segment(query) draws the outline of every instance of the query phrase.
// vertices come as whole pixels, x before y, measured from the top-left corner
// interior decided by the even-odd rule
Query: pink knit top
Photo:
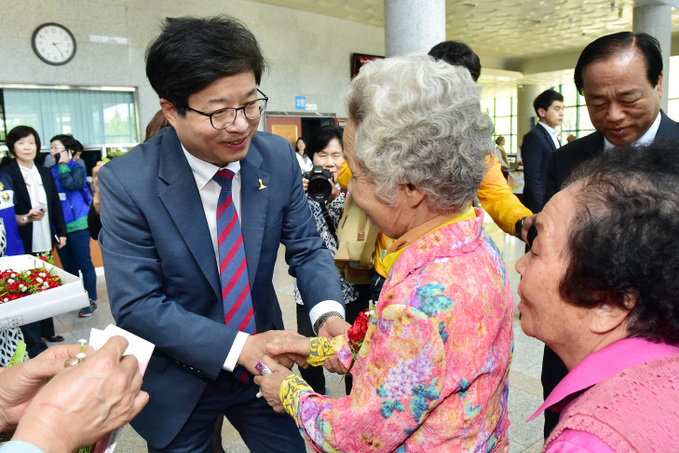
[[[589,355],[566,376],[532,418],[547,407],[563,405],[573,399],[562,412],[559,423],[548,439],[543,450],[549,452],[584,451],[608,451],[625,452],[629,451],[658,452],[676,451],[679,446],[679,347],[635,338],[628,338],[619,341]]]

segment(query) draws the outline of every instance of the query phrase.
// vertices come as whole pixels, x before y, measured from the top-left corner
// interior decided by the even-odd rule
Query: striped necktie
[[[224,320],[225,324],[246,333],[252,334],[256,333],[255,321],[250,290],[249,277],[240,224],[232,197],[232,181],[235,174],[228,170],[220,170],[215,174],[214,179],[222,188],[218,200],[217,219],[218,242],[220,266],[220,276],[223,304],[225,316]],[[246,381],[249,375],[242,366],[238,366],[234,371],[234,375],[242,381]]]

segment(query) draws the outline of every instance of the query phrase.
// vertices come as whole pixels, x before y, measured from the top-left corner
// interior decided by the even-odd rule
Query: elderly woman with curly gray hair
[[[527,238],[532,250],[517,262],[516,269],[523,276],[518,289],[520,297],[521,325],[525,333],[543,341],[562,359],[569,372],[550,394],[534,417],[547,408],[561,413],[558,424],[546,441],[543,452],[676,451],[679,437],[679,273],[679,157],[676,143],[669,145],[655,143],[649,147],[615,150],[578,168],[562,191],[556,194],[538,215]]]
[[[372,62],[363,67],[351,84],[346,98],[350,119],[345,130],[345,156],[353,175],[348,187],[351,194],[379,231],[394,239],[385,261],[389,273],[360,348],[354,358],[347,334],[330,340],[288,337],[286,342],[268,345],[269,354],[294,353],[312,365],[337,358],[351,372],[355,383],[350,395],[336,399],[315,393],[304,381],[268,357],[264,359],[274,373],[255,378],[270,405],[293,416],[303,434],[315,451],[400,451],[421,452],[444,451],[502,451],[508,449],[507,381],[511,350],[513,309],[511,291],[501,256],[483,230],[483,213],[471,205],[485,172],[492,127],[489,117],[480,111],[479,92],[468,71],[425,56],[412,55]]]

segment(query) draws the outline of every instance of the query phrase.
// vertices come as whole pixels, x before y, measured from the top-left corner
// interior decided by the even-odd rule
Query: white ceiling
[[[579,51],[597,37],[619,31],[632,30],[632,21],[634,0],[446,0],[446,39],[465,42],[484,59],[490,57],[510,58],[523,60]],[[384,27],[383,0],[251,0],[257,2],[326,15],[379,27]],[[515,89],[517,83],[534,83],[548,85],[572,82],[572,70],[568,70],[539,74],[525,78],[519,73],[488,70],[486,65],[480,82],[484,85],[484,97]],[[672,8],[672,33],[679,33],[679,9]],[[661,0],[677,7],[677,0]]]

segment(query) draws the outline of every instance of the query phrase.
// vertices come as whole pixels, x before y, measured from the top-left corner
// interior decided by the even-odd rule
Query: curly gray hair
[[[395,206],[399,187],[410,184],[427,195],[430,205],[435,211],[443,213],[459,210],[470,204],[487,170],[486,158],[491,152],[493,124],[488,116],[482,113],[479,99],[480,89],[473,81],[467,69],[436,60],[426,55],[409,55],[373,61],[361,68],[359,75],[352,81],[346,96],[349,115],[356,125],[353,149],[356,161],[376,187],[375,195],[389,205]]]

